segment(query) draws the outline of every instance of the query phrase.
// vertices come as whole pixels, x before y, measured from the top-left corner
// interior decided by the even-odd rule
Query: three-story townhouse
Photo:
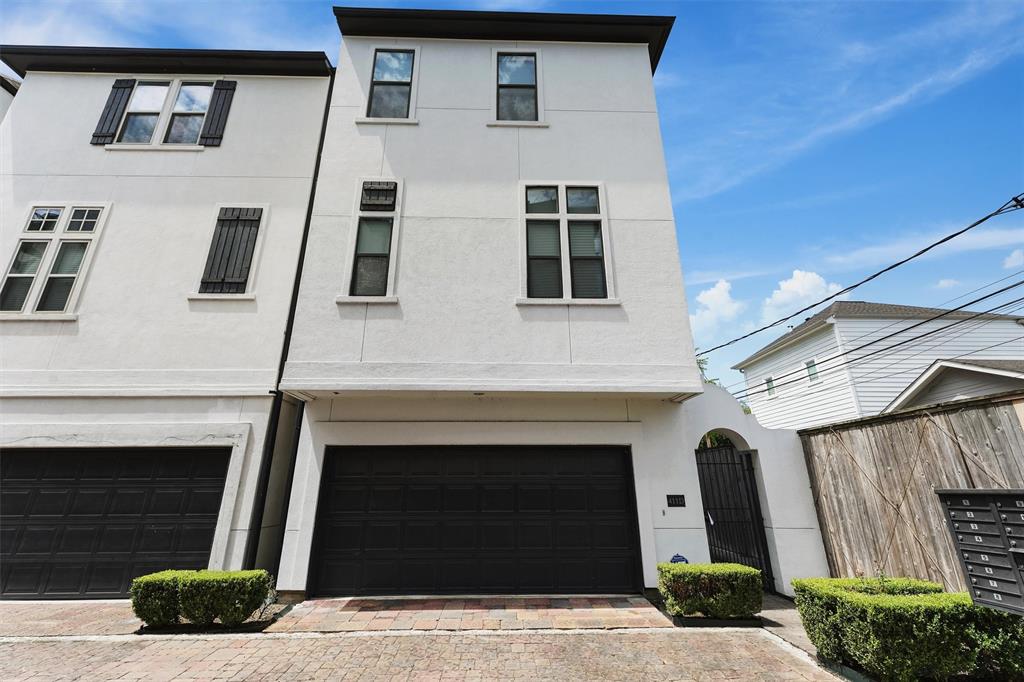
[[[271,471],[269,454],[276,442],[289,443],[291,430],[273,428],[279,418],[287,425],[296,403],[275,395],[333,69],[323,53],[4,46],[0,56],[24,81],[0,127],[0,303],[2,452],[2,595],[7,598],[124,596],[132,576],[168,567],[236,568],[268,559],[254,556],[262,509],[262,483]],[[272,538],[276,529],[265,523],[264,536]]]
[[[685,441],[685,400],[703,390],[689,331],[675,227],[652,77],[673,22],[666,17],[335,8],[343,43],[332,97],[294,328],[280,389],[305,402],[291,479],[278,590],[313,595],[472,593],[624,593],[656,585],[656,562],[681,552],[696,561],[709,557],[692,442]]]

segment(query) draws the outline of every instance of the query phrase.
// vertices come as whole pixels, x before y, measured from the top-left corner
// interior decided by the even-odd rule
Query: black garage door
[[[202,568],[207,567],[231,449],[221,448],[83,449],[0,449],[0,589],[5,598],[104,598],[125,596],[132,577],[167,568]]]
[[[330,448],[326,451],[310,571],[311,595],[521,593],[630,593],[640,591],[640,558],[631,465],[628,451],[621,447],[360,447]]]

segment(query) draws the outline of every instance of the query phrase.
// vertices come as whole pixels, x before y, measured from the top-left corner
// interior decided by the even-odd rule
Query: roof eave
[[[834,324],[835,318],[831,317],[825,318],[801,331],[797,334],[789,338],[786,338],[784,342],[777,345],[773,342],[767,345],[758,351],[732,366],[731,369],[737,370],[741,370],[760,360],[802,340],[809,335],[819,331],[827,325]]]

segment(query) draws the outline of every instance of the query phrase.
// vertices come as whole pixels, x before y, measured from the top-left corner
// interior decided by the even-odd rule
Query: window
[[[165,138],[165,143],[176,144],[197,144],[209,106],[213,89],[212,83],[186,83],[181,85],[172,111]]]
[[[169,82],[140,82],[135,88],[128,102],[127,110],[118,140],[119,142],[128,143],[149,144],[152,139],[163,108],[169,86]]]
[[[363,182],[360,204],[360,211],[394,211],[396,206],[397,182],[371,182]]]
[[[367,112],[368,118],[409,118],[415,52],[411,50],[387,50],[377,49],[375,53]]]
[[[808,378],[810,383],[814,383],[818,381],[819,377],[818,370],[816,365],[816,361],[812,359],[805,362],[805,367],[807,372]]]
[[[554,185],[537,184],[524,186],[524,206],[526,237],[526,298],[561,299],[570,290],[572,299],[608,299],[609,295],[606,273],[606,223],[598,186]],[[568,260],[561,257],[567,248]]]
[[[497,53],[497,119],[501,121],[538,121],[538,111],[536,54]]]
[[[776,394],[774,381],[772,377],[767,377],[765,380],[765,386],[768,399],[769,398],[773,398]]]
[[[213,238],[199,289],[199,294],[246,294],[263,212],[263,208],[220,208]]]
[[[100,230],[105,213],[104,206],[49,205],[32,207],[23,231],[30,237],[19,242],[0,289],[0,313],[24,313],[35,318],[35,313],[63,313],[71,308],[94,241]]]
[[[372,297],[380,299],[376,302],[393,302],[395,244],[397,240],[401,199],[401,182],[393,179],[360,179],[354,221],[354,233],[350,238],[351,267],[347,274],[347,294],[338,298],[340,304],[353,298]]]

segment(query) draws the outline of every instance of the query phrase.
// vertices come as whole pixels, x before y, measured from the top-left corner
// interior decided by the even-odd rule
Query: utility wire
[[[982,224],[993,217],[1024,208],[1024,192],[1013,197],[996,210],[986,215],[967,226],[936,241],[905,258],[892,264],[841,290],[793,313],[745,334],[700,352],[697,356],[702,356],[731,345],[761,332],[772,328],[820,305],[841,296],[914,259]]]

